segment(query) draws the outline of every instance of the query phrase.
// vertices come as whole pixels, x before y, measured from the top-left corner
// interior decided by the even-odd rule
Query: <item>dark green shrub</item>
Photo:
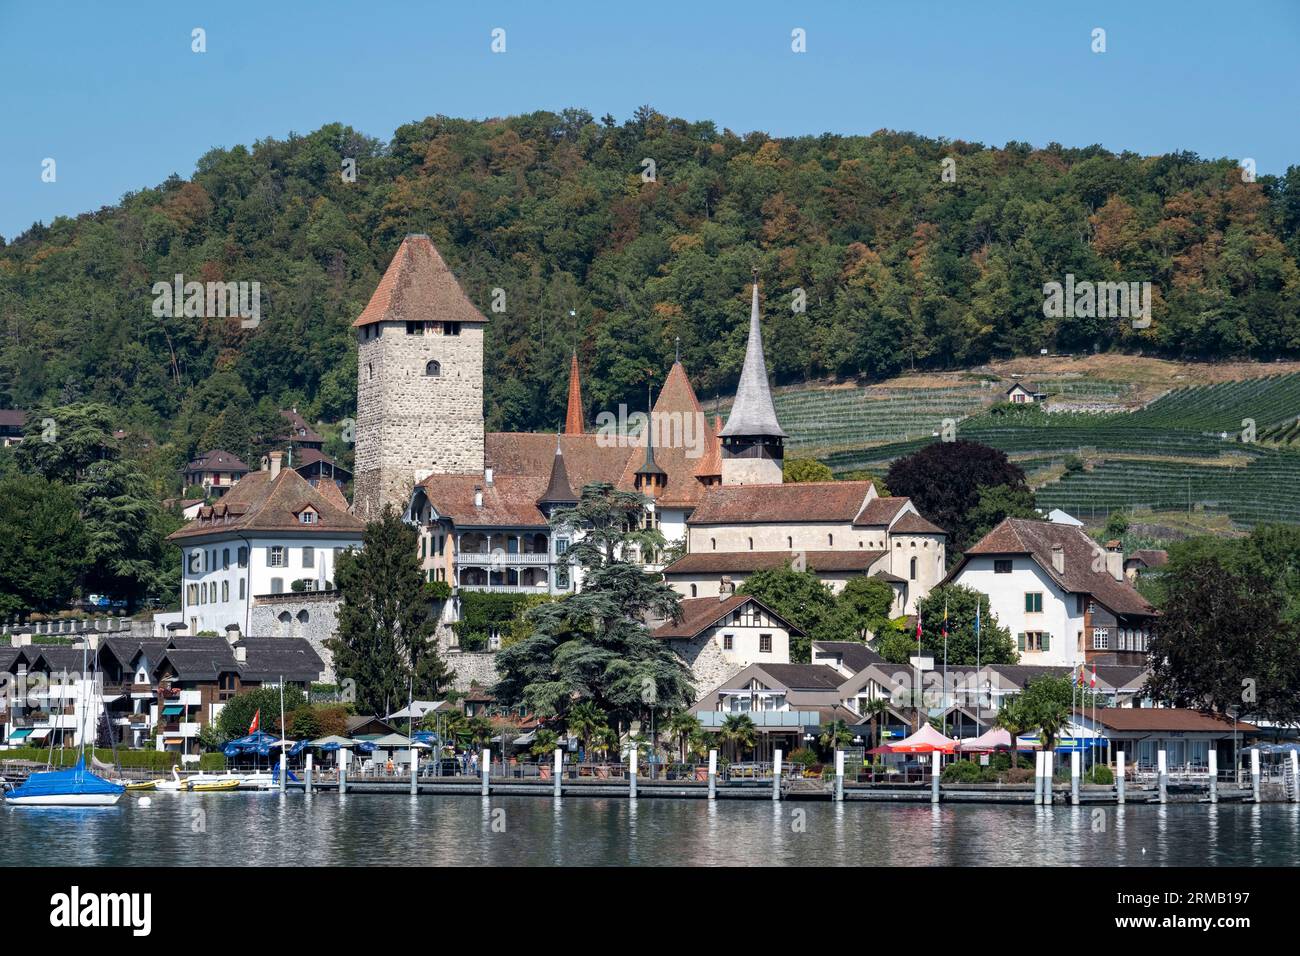
[[[974,761],[968,760],[959,760],[949,764],[942,770],[941,779],[942,783],[980,783],[984,776],[982,767]]]
[[[1092,768],[1087,775],[1086,782],[1101,785],[1114,785],[1114,775],[1110,767],[1106,765],[1097,765]]]

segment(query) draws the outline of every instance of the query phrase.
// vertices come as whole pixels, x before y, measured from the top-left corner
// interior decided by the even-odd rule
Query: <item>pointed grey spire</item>
[[[577,504],[579,500],[577,496],[573,491],[568,478],[563,456],[560,434],[557,433],[557,443],[547,490],[537,502],[540,505],[570,505]]]
[[[647,386],[648,400],[646,448],[645,462],[634,474],[639,475],[659,475],[666,476],[666,472],[658,465],[654,457],[653,434],[654,429],[653,420],[653,410],[652,387]]]
[[[787,437],[778,422],[772,401],[768,380],[761,334],[758,285],[755,275],[749,333],[745,358],[732,410],[721,433],[723,437],[749,437],[754,436]]]

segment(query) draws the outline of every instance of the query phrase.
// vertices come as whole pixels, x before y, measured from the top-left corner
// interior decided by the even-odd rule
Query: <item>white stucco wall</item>
[[[1083,655],[1079,648],[1079,635],[1084,627],[1084,615],[1078,612],[1076,596],[1063,592],[1035,561],[1025,556],[1011,557],[1011,573],[995,573],[993,556],[974,556],[954,579],[954,583],[975,589],[989,596],[990,609],[1000,625],[1009,629],[1014,641],[1021,632],[1044,631],[1051,635],[1049,649],[1042,652],[1027,651],[1020,655],[1020,664],[1071,666],[1082,663]],[[1028,592],[1042,592],[1042,613],[1026,613],[1024,596]]]

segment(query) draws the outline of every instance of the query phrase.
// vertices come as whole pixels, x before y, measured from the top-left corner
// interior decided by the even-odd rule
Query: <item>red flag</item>
[[[920,613],[918,612],[917,619],[916,636],[917,636],[918,648],[922,640],[922,621]]]
[[[1096,665],[1094,665],[1093,671],[1090,680],[1090,687],[1095,689],[1097,682],[1097,678]]]
[[[1085,684],[1085,679],[1086,667],[1081,665],[1079,669],[1077,684],[1078,687],[1082,688]]]
[[[260,707],[255,713],[249,728],[249,734],[253,734],[258,730],[260,719]]]

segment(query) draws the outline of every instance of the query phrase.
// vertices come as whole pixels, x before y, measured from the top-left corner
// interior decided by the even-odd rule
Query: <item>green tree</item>
[[[792,662],[808,663],[810,659],[811,640],[853,639],[852,622],[838,613],[835,595],[827,585],[820,581],[812,570],[797,571],[788,563],[780,568],[760,570],[751,575],[739,589],[739,593],[753,595],[804,633],[791,635],[790,650]]]
[[[57,407],[49,407],[29,416],[24,428],[24,439],[16,451],[16,459],[21,471],[39,474],[51,481],[75,484],[81,481],[92,464],[118,457],[117,444],[113,438],[114,413],[108,406],[96,403],[75,403]]]
[[[785,458],[783,464],[783,479],[784,483],[819,482],[830,481],[834,480],[834,476],[829,466],[813,458]]]
[[[670,717],[668,724],[669,734],[678,740],[680,757],[683,763],[686,759],[687,747],[691,738],[702,731],[702,726],[698,717],[685,710],[679,710]]]
[[[837,596],[836,602],[838,611],[847,622],[855,639],[865,641],[872,637],[888,623],[895,596],[894,589],[886,580],[874,577],[852,577]]]
[[[550,757],[558,746],[559,738],[556,732],[547,728],[537,730],[529,753],[540,761],[544,760]]]
[[[818,740],[822,748],[826,750],[836,750],[846,746],[853,741],[854,734],[843,720],[834,720],[821,724]]]
[[[77,489],[88,537],[88,556],[90,564],[85,581],[86,591],[124,597],[133,605],[146,596],[170,593],[179,587],[180,552],[178,548],[165,540],[166,535],[180,526],[179,520],[164,513],[149,487],[146,477],[133,463],[122,460],[102,459],[87,465]]]
[[[255,714],[259,714],[259,729],[267,733],[280,735],[281,693],[280,687],[266,687],[242,691],[226,702],[217,717],[216,726],[220,735],[227,741],[246,736]],[[288,715],[307,706],[307,699],[300,689],[293,685],[286,685],[283,689],[283,709],[288,724]]]
[[[997,719],[997,725],[1011,733],[1013,742],[1018,734],[1037,729],[1041,734],[1042,747],[1047,750],[1054,749],[1056,739],[1071,722],[1072,708],[1077,707],[1089,708],[1093,706],[1093,695],[1085,690],[1081,693],[1069,678],[1044,675],[1028,681],[1021,692],[1003,705]],[[1102,700],[1096,700],[1097,706],[1106,706]]]
[[[584,751],[589,751],[591,742],[607,725],[607,714],[589,699],[575,705],[566,716],[567,731],[572,736],[577,737]]]
[[[362,550],[342,553],[336,565],[336,584],[343,599],[339,610],[337,636],[330,642],[337,674],[355,682],[355,705],[363,713],[388,713],[412,694],[419,698],[436,698],[450,677],[431,637],[434,626],[419,564],[416,533],[388,506],[379,519],[365,527]]]
[[[1043,520],[1036,506],[1034,494],[1027,488],[1004,485],[979,487],[977,502],[968,515],[970,543],[977,541],[1008,517],[1036,520]]]
[[[646,619],[675,617],[680,599],[670,586],[629,559],[633,553],[645,553],[663,545],[660,533],[638,527],[645,500],[640,494],[621,491],[600,482],[584,487],[578,506],[555,514],[551,523],[557,533],[584,532],[568,552],[583,569],[583,589],[563,600],[536,605],[527,614],[534,628],[531,635],[501,650],[496,657],[500,678],[494,692],[498,700],[523,705],[542,716],[563,715],[577,700],[591,700],[608,715],[616,732],[630,721],[653,710],[685,707],[695,696],[687,667],[663,642],[650,636]]]
[[[34,611],[48,612],[64,608],[72,596],[79,578],[88,565],[88,537],[78,509],[77,497],[71,489],[38,476],[17,476],[0,481],[0,616],[24,615]]]
[[[739,761],[744,752],[753,748],[757,738],[757,730],[752,718],[747,714],[727,714],[718,732],[718,740],[730,749],[733,762]]]
[[[980,620],[978,650],[980,664],[1015,664],[1019,658],[1016,645],[1008,629],[1000,625],[991,610],[988,596],[963,585],[947,584],[936,587],[916,605],[922,620],[924,653],[934,655],[936,662],[942,660],[943,650],[942,634],[945,606],[948,614],[948,665],[973,665],[977,663],[976,610],[978,605]]]

